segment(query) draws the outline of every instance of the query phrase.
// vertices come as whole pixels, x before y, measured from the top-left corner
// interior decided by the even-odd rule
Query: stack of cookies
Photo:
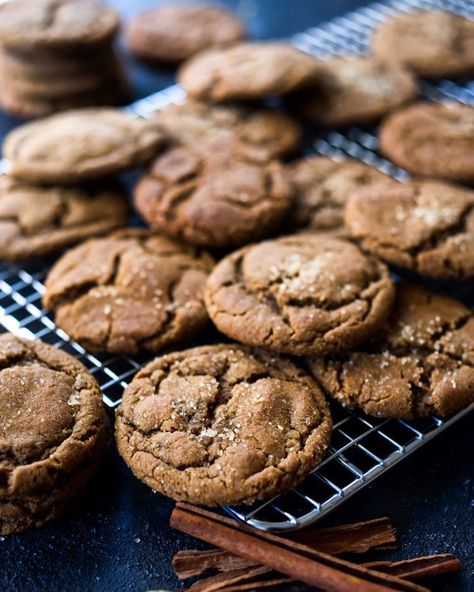
[[[404,104],[416,97],[417,83],[412,65],[426,63],[408,50],[396,65],[375,57],[317,59],[283,43],[247,43],[202,52],[183,65],[178,77],[190,96],[182,104],[169,106],[149,121],[132,120],[117,111],[82,111],[58,115],[15,130],[3,146],[10,169],[0,201],[0,223],[11,237],[0,245],[0,258],[14,258],[13,252],[37,256],[53,237],[57,248],[99,232],[76,228],[88,202],[65,195],[69,184],[97,180],[154,159],[135,187],[134,205],[151,228],[129,228],[86,240],[59,257],[46,279],[43,305],[54,313],[57,325],[88,350],[118,354],[163,353],[144,367],[126,389],[116,417],[116,442],[120,453],[137,477],[155,490],[176,499],[204,505],[253,503],[295,487],[322,459],[331,439],[332,421],[328,399],[376,417],[409,419],[452,415],[474,401],[474,313],[463,304],[413,283],[413,275],[440,280],[474,279],[474,191],[464,185],[474,181],[473,147],[474,107],[466,105]],[[300,146],[301,127],[288,113],[256,104],[276,95],[317,123],[334,126],[372,122],[384,117],[379,140],[383,154],[420,178],[400,182],[358,160],[317,156],[285,162]],[[472,29],[459,17],[442,16],[447,25],[462,32],[464,44],[472,43]],[[9,493],[0,492],[0,528],[6,514]],[[43,208],[53,184],[59,210]],[[74,229],[74,240],[61,242],[67,223]],[[110,222],[112,204],[104,197],[103,218]],[[75,203],[71,216],[63,212],[67,203]],[[402,279],[394,281],[391,265]]]
[[[119,27],[118,15],[114,10],[92,0],[11,0],[0,7],[0,107],[12,114],[23,117],[37,117],[61,110],[79,107],[119,104],[126,101],[128,96],[127,82],[113,47],[113,42]]]
[[[0,260],[10,261],[48,255],[91,237],[104,234],[127,223],[129,212],[126,193],[116,177],[120,173],[148,161],[163,142],[164,136],[159,125],[154,122],[130,118],[122,111],[111,108],[98,108],[64,112],[18,128],[6,138],[3,151],[9,163],[10,173],[0,176]]]

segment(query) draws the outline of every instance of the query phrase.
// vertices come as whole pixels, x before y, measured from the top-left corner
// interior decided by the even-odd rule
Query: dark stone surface
[[[181,587],[171,571],[171,557],[177,550],[201,546],[190,538],[170,530],[167,526],[172,505],[170,501],[150,491],[133,477],[113,450],[109,462],[100,475],[94,492],[84,502],[84,508],[68,518],[35,532],[0,538],[0,592],[119,592],[123,591],[138,592],[162,588],[172,590]],[[462,559],[465,567],[461,576],[441,578],[433,589],[447,592],[474,590],[474,441],[472,414],[405,460],[347,502],[321,524],[328,525],[389,515],[399,530],[400,549],[382,557],[399,558],[441,552],[451,552]],[[261,38],[286,36],[364,4],[355,0],[243,0],[239,2],[230,0],[226,3],[238,8],[245,16],[252,35]],[[172,73],[139,63],[128,56],[129,71],[133,79],[136,99],[172,83]],[[125,16],[158,2],[146,0],[135,1],[113,0]],[[16,121],[0,116],[0,134],[14,125]]]

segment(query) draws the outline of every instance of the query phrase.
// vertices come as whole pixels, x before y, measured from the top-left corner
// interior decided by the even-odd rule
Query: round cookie
[[[72,71],[58,79],[34,77],[26,77],[15,72],[5,70],[1,71],[1,88],[7,87],[10,93],[17,96],[26,97],[36,100],[74,100],[75,96],[104,92],[105,88],[117,87],[117,84],[121,84],[124,77],[117,64],[111,64],[106,74],[95,71],[80,73]]]
[[[175,499],[202,505],[240,504],[268,498],[294,487],[320,462],[329,443],[332,425],[328,406],[317,385],[306,373],[289,362],[266,352],[230,344],[200,347],[169,354],[155,360],[140,371],[126,390],[116,416],[116,441],[120,453],[135,475],[154,490]]]
[[[308,360],[313,374],[325,393],[350,409],[358,408],[366,413],[377,417],[411,419],[418,417],[436,415],[444,417],[449,416],[466,407],[474,401],[474,315],[464,305],[453,299],[431,293],[421,287],[407,284],[398,284],[393,312],[383,331],[377,338],[352,352],[337,357],[322,357]]]
[[[128,214],[127,195],[119,185],[100,188],[74,188],[30,186],[7,175],[1,175],[0,180],[0,260],[12,260],[42,256],[94,236],[104,234],[127,223]]]
[[[150,225],[173,237],[180,238],[192,244],[211,247],[219,247],[239,245],[269,234],[277,229],[292,203],[292,188],[284,176],[282,166],[275,161],[264,164],[231,158],[227,165],[215,166],[215,160],[220,158],[214,152],[204,153],[189,146],[176,146],[169,149],[156,159],[148,173],[141,178],[135,189],[134,198],[137,209]]]
[[[28,49],[0,47],[0,73],[6,76],[15,75],[21,78],[43,81],[48,77],[52,83],[60,83],[61,79],[69,77],[88,75],[92,72],[107,71],[111,68],[117,67],[117,58],[114,47],[107,44],[103,47],[71,54],[46,49],[32,51]]]
[[[201,51],[210,47],[231,45],[245,37],[244,27],[237,17],[221,6],[184,4],[176,5],[171,4],[150,9],[141,13],[132,20],[129,26],[127,34],[128,45],[135,54],[141,57],[162,62],[178,63]]]
[[[474,160],[472,156],[474,149],[474,107],[458,103],[420,103],[403,109],[390,115],[382,124],[379,136],[380,150],[392,161],[399,166],[416,175],[431,177],[474,184]]]
[[[369,57],[352,56],[334,57],[321,61],[321,71],[313,88],[303,93],[298,97],[296,105],[299,113],[313,122],[329,126],[360,125],[369,124],[417,97],[418,91],[416,79],[409,71],[395,63],[385,63]]]
[[[59,97],[38,97],[12,92],[12,88],[7,85],[2,86],[0,80],[0,108],[15,116],[22,118],[39,118],[63,111],[77,110],[81,108],[95,108],[103,106],[121,105],[128,101],[130,90],[127,80],[123,79],[115,81],[113,86],[102,80],[103,88],[98,88],[92,93],[88,92]],[[62,182],[66,183],[67,176],[64,174]]]
[[[394,180],[377,169],[354,159],[347,159],[336,161],[330,158],[322,156],[314,156],[307,158],[301,159],[287,166],[287,173],[290,181],[296,190],[294,206],[290,212],[291,226],[297,230],[306,230],[336,233],[342,235],[346,234],[343,217],[344,207],[351,194],[361,188],[370,187],[381,182],[394,182]]]
[[[265,347],[278,352],[300,355],[318,354],[348,350],[373,335],[387,319],[392,306],[394,290],[387,267],[376,259],[364,254],[357,245],[327,235],[299,234],[248,246],[229,255],[219,262],[206,282],[205,301],[209,315],[219,330],[227,336],[247,344]]]
[[[242,100],[257,100],[270,96],[283,96],[314,83],[320,69],[319,61],[311,55],[302,52],[288,44],[275,42],[264,43],[243,43],[227,49],[217,49],[205,51],[192,58],[182,66],[178,74],[179,81],[191,98],[214,102]]]
[[[155,351],[191,339],[206,327],[208,320],[202,297],[205,280],[213,265],[211,257],[145,229],[127,229],[99,239],[92,239],[72,249],[57,261],[47,276],[43,300],[45,307],[54,310],[58,326],[89,350],[134,354],[142,350]]]
[[[167,134],[177,142],[183,144],[190,144],[195,148],[211,149],[225,142],[231,143],[233,148],[238,155],[256,161],[266,162],[270,159],[287,155],[298,147],[302,133],[300,125],[292,118],[277,110],[236,106],[211,105],[190,100],[172,105],[158,111],[155,118]]]
[[[65,513],[78,499],[98,467],[106,451],[108,436],[107,422],[98,385],[83,365],[67,354],[39,341],[32,342],[4,333],[0,338],[0,449],[2,453],[0,460],[0,535],[12,534],[39,526]]]
[[[388,262],[406,268],[415,270],[422,275],[437,278],[465,279],[474,277],[474,191],[457,186],[434,181],[414,181],[410,182],[375,187],[359,191],[349,199],[345,212],[345,222],[353,236],[360,240],[364,248]]]
[[[3,147],[4,157],[9,161],[10,171],[13,176],[37,183],[71,184],[119,173],[139,165],[150,159],[166,140],[160,127],[155,121],[133,118],[118,109],[97,108],[71,111],[50,116],[38,121],[25,124],[15,129],[7,135]]]
[[[474,22],[461,16],[447,12],[428,10],[399,15],[381,24],[376,30],[372,40],[372,49],[375,55],[382,59],[391,60],[396,60],[407,66],[420,76],[434,77],[455,76],[472,73],[474,69]]]
[[[119,22],[117,13],[113,9],[93,0],[29,0],[11,0],[0,5],[0,43],[8,47],[30,49],[53,48],[67,50],[76,50],[82,46],[88,46],[101,43],[111,39],[118,30]]]

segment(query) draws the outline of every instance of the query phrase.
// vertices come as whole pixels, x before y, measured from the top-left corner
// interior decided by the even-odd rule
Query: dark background
[[[178,589],[180,585],[171,572],[171,557],[177,550],[201,546],[190,538],[173,531],[167,526],[172,505],[170,501],[152,492],[136,480],[112,450],[109,462],[100,475],[95,490],[82,509],[71,517],[37,531],[9,537],[0,537],[0,592],[87,592],[91,591],[110,592]],[[471,414],[352,498],[319,524],[328,525],[388,515],[398,528],[401,549],[381,557],[398,558],[441,552],[452,553],[462,559],[465,567],[461,575],[441,578],[433,589],[449,592],[474,590],[474,440]],[[247,24],[251,35],[256,38],[271,38],[288,36],[365,4],[355,0],[229,0],[224,3],[236,8]],[[126,56],[137,99],[173,83],[173,71],[144,65]],[[156,0],[110,0],[126,18],[144,8],[159,4]],[[0,131],[2,135],[17,122],[0,114]]]

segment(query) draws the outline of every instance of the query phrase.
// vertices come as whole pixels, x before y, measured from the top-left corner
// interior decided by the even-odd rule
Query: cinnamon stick
[[[459,571],[461,567],[461,562],[449,554],[438,554],[394,562],[385,561],[366,563],[366,567],[394,575],[398,577],[415,580],[438,576],[444,574]]]
[[[254,581],[249,583],[233,585],[221,589],[222,592],[244,592],[248,590],[252,592],[269,587],[288,585],[295,582],[291,578],[285,577],[277,577],[273,579]]]
[[[188,504],[178,503],[173,511],[170,523],[172,527],[229,551],[246,559],[257,561],[261,564],[296,579],[331,592],[385,592],[389,590],[427,592],[426,588],[391,575],[377,572],[315,550],[305,545],[250,528],[233,520]]]
[[[227,572],[256,566],[259,563],[245,559],[223,550],[217,549],[205,550],[207,551],[195,550],[190,550],[180,551],[175,554],[172,561],[175,574],[179,579],[185,579],[190,577],[199,576],[208,570],[213,569],[222,572]]]
[[[252,568],[247,571],[247,577],[243,577],[237,570],[228,574],[220,574],[217,576],[209,577],[201,581],[186,589],[186,592],[243,592],[247,590],[256,590],[278,585],[295,583],[295,580],[281,575],[269,575],[275,573],[268,569],[268,574],[257,573],[256,568]],[[257,579],[263,575],[267,575],[267,579]]]
[[[206,578],[195,583],[186,590],[189,592],[215,592],[226,589],[230,586],[236,584],[240,585],[246,582],[252,582],[257,578],[267,574],[271,572],[271,570],[265,567],[255,567],[236,570],[226,573],[221,573],[217,575]]]
[[[242,560],[242,567],[238,569],[230,569],[224,573],[203,580],[191,587],[188,591],[197,592],[243,592],[247,590],[255,590],[278,585],[295,583],[294,579],[275,574],[270,568],[261,569],[249,565],[245,566],[246,560]],[[440,575],[460,570],[461,562],[448,554],[439,554],[395,562],[385,561],[366,563],[366,567],[408,579],[416,580]],[[240,558],[227,553],[227,557],[237,560],[236,566]],[[196,551],[196,557],[201,553],[207,553]],[[211,555],[220,551],[210,551]],[[266,579],[258,579],[264,575]]]
[[[347,524],[326,528],[320,528],[306,531],[302,531],[287,535],[290,539],[315,548],[328,554],[335,555],[346,553],[363,553],[373,549],[386,550],[396,548],[396,535],[395,530],[388,517],[382,517],[368,521]]]
[[[394,528],[387,517],[384,517],[368,521],[337,526],[291,535],[292,539],[332,555],[344,553],[362,553],[372,549],[385,550],[393,547],[396,540]],[[180,551],[173,556],[173,565],[176,576],[180,579],[201,575],[209,569],[215,569],[222,572],[258,565],[255,561],[244,559],[220,549],[203,551],[195,550]]]

